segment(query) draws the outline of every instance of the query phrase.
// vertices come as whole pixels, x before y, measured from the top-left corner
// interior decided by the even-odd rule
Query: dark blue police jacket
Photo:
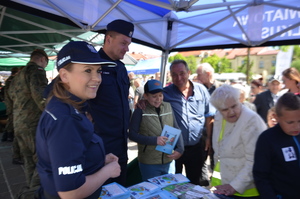
[[[95,129],[96,133],[100,135],[103,140],[105,147],[106,153],[112,153],[119,157],[119,161],[127,161],[127,141],[128,135],[127,130],[129,125],[130,115],[129,105],[128,101],[129,89],[130,84],[128,76],[127,71],[124,64],[120,61],[114,61],[109,58],[102,49],[98,52],[102,58],[108,60],[115,62],[118,66],[102,66],[102,82],[97,92],[96,98],[89,100],[90,107],[90,111],[92,115],[94,121]]]
[[[44,192],[53,197],[58,197],[57,191],[68,191],[76,189],[83,185],[85,182],[85,176],[89,175],[94,173],[103,167],[105,162],[105,152],[101,138],[94,133],[94,126],[85,115],[84,112],[79,112],[72,106],[63,102],[54,96],[47,105],[41,117],[37,128],[36,141],[36,146],[38,158],[38,162],[37,167],[41,181],[41,185]],[[97,191],[87,198],[98,198],[101,191],[101,186]],[[71,98],[79,101],[80,99],[73,95],[72,94]]]

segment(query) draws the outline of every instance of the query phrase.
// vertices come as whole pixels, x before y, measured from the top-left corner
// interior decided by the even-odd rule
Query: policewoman
[[[57,57],[57,67],[59,74],[54,83],[53,87],[47,100],[47,105],[40,119],[37,130],[36,139],[36,144],[38,159],[37,169],[41,180],[41,187],[39,191],[39,198],[70,198],[74,199],[79,198],[98,198],[101,192],[101,186],[107,179],[119,176],[120,172],[120,167],[118,163],[118,159],[115,155],[111,154],[106,155],[102,140],[99,136],[95,134],[91,116],[87,112],[87,105],[86,100],[95,98],[97,90],[102,81],[101,76],[101,69],[102,65],[115,65],[114,63],[101,59],[99,55],[93,46],[85,42],[79,41],[71,41],[62,48]]]

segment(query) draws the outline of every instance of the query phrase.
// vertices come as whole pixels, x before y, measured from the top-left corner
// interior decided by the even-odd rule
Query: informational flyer
[[[131,198],[135,199],[139,199],[145,196],[147,196],[161,189],[160,188],[160,187],[155,184],[148,182],[143,182],[138,184],[137,184],[127,188],[130,192],[131,196]]]
[[[168,138],[165,145],[164,146],[158,145],[156,146],[156,150],[169,154],[172,154],[173,151],[179,137],[181,132],[181,130],[167,125],[165,125],[162,131],[161,136],[164,136]]]
[[[102,191],[98,199],[114,199],[129,198],[130,196],[130,191],[124,187],[119,184],[114,182],[115,183],[108,184],[102,187]]]
[[[140,199],[176,199],[178,198],[172,195],[172,194],[167,191],[163,190],[159,190],[161,191],[158,191],[148,196],[143,197]]]
[[[175,184],[167,186],[164,188],[162,189],[167,191],[169,192],[175,196],[178,197],[183,194],[192,189],[195,185],[191,183],[177,183],[179,184]]]
[[[166,174],[164,175],[163,175],[148,179],[148,181],[159,186],[159,187],[163,188],[167,186],[180,183],[189,182],[190,180],[188,178],[181,174]]]

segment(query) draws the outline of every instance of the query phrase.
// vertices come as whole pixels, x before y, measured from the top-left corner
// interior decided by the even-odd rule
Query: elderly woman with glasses
[[[214,193],[219,196],[222,195],[222,198],[259,198],[259,194],[254,184],[252,173],[252,169],[254,156],[255,144],[259,135],[267,128],[265,123],[258,114],[244,106],[239,100],[240,96],[239,90],[229,85],[225,84],[215,90],[211,97],[210,102],[218,111],[215,116],[213,131],[213,137],[212,141],[214,152],[214,160],[216,164],[214,170],[212,178],[211,185],[215,187]]]

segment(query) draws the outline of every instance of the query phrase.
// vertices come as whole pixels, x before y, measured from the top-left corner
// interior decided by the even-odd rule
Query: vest
[[[154,107],[148,104],[147,103],[146,109],[142,111],[142,118],[140,126],[139,133],[140,134],[147,136],[160,136],[162,132],[164,125],[174,126],[174,119],[171,105],[167,102],[163,102],[160,107],[160,112],[158,115]],[[162,152],[155,150],[156,146],[157,145],[148,145],[138,144],[138,159],[140,163],[147,164],[164,164],[169,163],[173,160],[169,158]]]

